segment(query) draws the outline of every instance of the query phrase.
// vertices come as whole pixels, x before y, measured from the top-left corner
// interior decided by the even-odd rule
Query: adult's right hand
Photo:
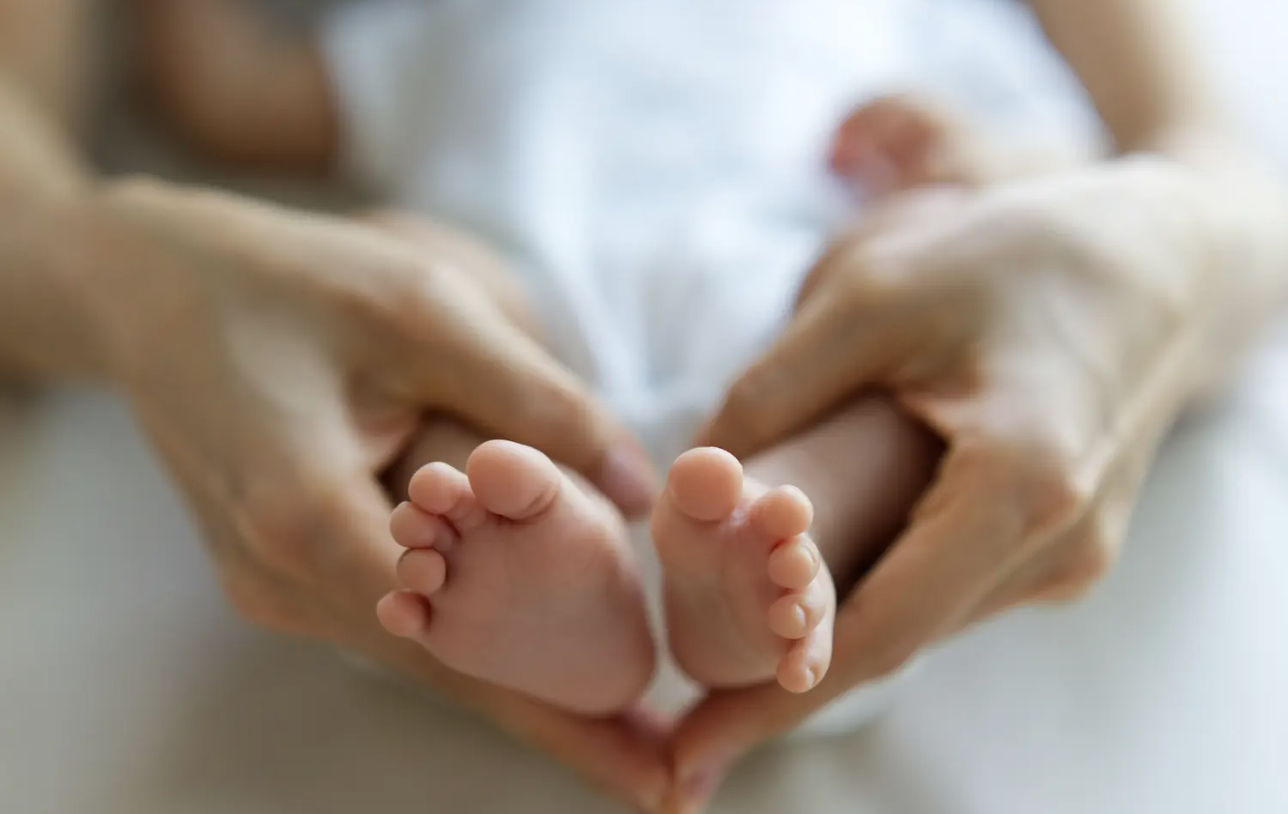
[[[507,729],[545,749],[624,798],[646,807],[664,794],[668,776],[652,723],[637,715],[614,721],[587,721],[452,673],[420,650],[384,633],[374,617],[375,600],[394,586],[394,564],[400,552],[387,532],[390,507],[377,476],[408,443],[424,412],[449,412],[482,431],[534,445],[585,475],[630,514],[644,509],[651,498],[648,466],[634,444],[567,372],[513,325],[470,278],[469,256],[446,241],[440,253],[412,246],[359,223],[293,212],[213,192],[184,191],[152,182],[124,181],[107,187],[84,207],[78,228],[89,238],[67,248],[70,261],[93,266],[91,290],[82,295],[110,375],[126,396],[205,532],[222,586],[239,614],[265,627],[336,642],[421,677],[450,698],[479,710]]]

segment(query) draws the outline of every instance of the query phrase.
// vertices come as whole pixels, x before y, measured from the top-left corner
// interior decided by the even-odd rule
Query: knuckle
[[[1063,569],[1063,583],[1089,586],[1097,582],[1108,574],[1116,564],[1120,548],[1117,540],[1105,533],[1100,523],[1093,523],[1088,530],[1077,539],[1070,559]]]
[[[888,635],[867,645],[863,649],[866,654],[860,663],[860,671],[863,675],[851,676],[859,680],[877,680],[892,676],[908,665],[921,649],[923,640],[905,630],[893,635]]]
[[[821,286],[826,283],[829,299],[844,301],[851,308],[876,308],[887,304],[898,296],[903,288],[901,284],[902,255],[895,241],[874,237],[867,226],[858,226],[834,241],[804,279],[797,304],[802,303]]]
[[[841,295],[860,311],[869,311],[888,307],[905,293],[903,268],[898,251],[887,241],[868,240],[851,246],[846,253],[845,260],[835,272],[840,276]]]
[[[359,300],[355,305],[366,317],[373,317],[377,324],[388,324],[401,333],[419,333],[425,328],[435,303],[442,299],[443,269],[439,264],[422,258],[399,258],[391,260],[386,277],[386,284]]]
[[[1090,488],[1077,476],[1073,463],[1058,453],[1047,450],[1038,450],[1032,460],[1027,490],[1030,508],[1028,519],[1031,532],[1039,533],[1066,527],[1084,513],[1093,496]]]
[[[1063,442],[1057,434],[1045,432],[1039,424],[1026,425],[1017,421],[984,439],[974,451],[982,459],[979,469],[994,472],[996,492],[1009,496],[1023,536],[1027,540],[1046,537],[1069,527],[1084,515],[1094,498],[1094,487],[1081,473],[1080,461],[1072,446]]]
[[[378,261],[368,265],[368,274],[336,280],[329,290],[330,307],[354,324],[364,326],[363,330],[381,336],[421,335],[428,326],[436,325],[435,305],[449,295],[443,288],[450,283],[444,264],[422,254],[384,245]]]
[[[1102,524],[1093,522],[1073,540],[1065,556],[1040,588],[1038,594],[1040,600],[1053,603],[1073,602],[1084,598],[1116,565],[1120,549],[1119,540],[1105,532]]]
[[[738,380],[729,388],[719,413],[720,435],[712,439],[717,445],[738,450],[757,449],[768,441],[771,429],[763,395],[767,390],[763,373],[753,370]]]
[[[529,437],[520,440],[529,441],[540,446],[551,446],[557,442],[562,445],[558,451],[566,464],[576,467],[587,462],[580,460],[567,460],[568,456],[588,455],[594,445],[586,439],[598,439],[600,432],[600,414],[590,397],[574,385],[551,381],[546,387],[534,388],[522,398],[515,397],[509,415],[510,424],[526,432]]]
[[[995,245],[1006,246],[1009,254],[1019,253],[1024,256],[1049,256],[1053,252],[1065,252],[1076,243],[1075,232],[1071,229],[1072,225],[1058,206],[1054,206],[1037,191],[1023,187],[1001,190],[987,199],[977,214],[981,221],[987,221],[993,228],[988,231]]]
[[[251,560],[272,573],[303,582],[312,582],[321,572],[320,541],[330,531],[320,507],[335,505],[342,496],[315,482],[288,492],[277,489],[269,489],[249,499],[239,514],[239,524],[243,545]]]
[[[575,387],[555,384],[544,390],[538,398],[516,399],[518,408],[531,425],[541,427],[548,426],[565,427],[570,436],[583,436],[593,431],[597,422],[597,414],[588,396]]]
[[[286,632],[299,632],[300,625],[298,616],[293,613],[279,593],[273,590],[268,579],[251,568],[237,567],[223,570],[220,575],[220,585],[226,600],[231,608],[238,617],[254,626]]]
[[[899,640],[891,643],[875,651],[868,661],[868,671],[871,679],[883,679],[891,677],[906,667],[912,660],[919,649],[915,643]]]

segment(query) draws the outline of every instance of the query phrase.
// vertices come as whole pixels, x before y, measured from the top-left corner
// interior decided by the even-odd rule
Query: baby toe
[[[433,548],[443,551],[450,550],[455,536],[451,528],[436,516],[428,513],[410,502],[405,502],[394,508],[390,518],[390,531],[395,541],[404,548],[415,549]]]
[[[795,591],[803,590],[815,580],[821,569],[821,558],[815,544],[806,535],[797,535],[778,545],[770,554],[767,564],[768,575],[772,582],[783,588]]]
[[[770,607],[768,613],[768,624],[774,634],[786,639],[793,640],[802,639],[819,626],[831,606],[825,592],[816,590],[789,594],[778,599]]]
[[[771,490],[757,499],[752,505],[750,517],[753,527],[761,534],[770,539],[783,540],[805,533],[810,527],[813,517],[813,505],[801,490],[793,486],[783,486]]]
[[[423,467],[414,474],[408,486],[408,493],[410,501],[425,512],[445,518],[460,532],[466,533],[482,526],[487,520],[487,513],[477,502],[465,474],[444,463],[432,463]]]
[[[678,510],[694,520],[702,522],[720,521],[732,514],[742,496],[743,482],[743,468],[736,458],[724,450],[712,446],[687,451],[677,458],[668,474],[667,493]]]
[[[376,609],[377,616],[383,627],[392,635],[402,638],[415,638],[423,634],[429,624],[431,613],[427,602],[417,594],[406,591],[396,591],[385,595],[377,604]]]
[[[780,663],[776,673],[776,679],[783,688],[794,693],[804,693],[816,687],[826,674],[830,665],[832,646],[830,631],[825,632],[817,629],[814,633],[795,643]]]
[[[493,440],[480,445],[470,457],[467,466],[467,475],[471,488],[482,506],[490,512],[513,521],[533,520],[551,507],[561,494],[564,477],[555,465],[545,454],[534,448],[504,440]]]
[[[424,549],[414,549],[405,552],[399,560],[396,569],[398,579],[405,588],[425,596],[431,595],[440,589],[446,581],[447,571],[446,559],[437,551]]]

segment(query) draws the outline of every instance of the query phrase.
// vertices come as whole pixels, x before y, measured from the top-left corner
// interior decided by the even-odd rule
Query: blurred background
[[[71,390],[38,399],[0,400],[0,813],[21,814],[353,814],[380,810],[573,814],[618,810],[557,766],[422,694],[356,670],[326,648],[248,629],[227,611],[181,505],[140,440],[123,405],[101,392]],[[1284,814],[1288,807],[1288,540],[1288,342],[1269,343],[1230,398],[1178,429],[1148,487],[1123,564],[1098,593],[1076,608],[1017,613],[952,642],[901,688],[888,711],[860,733],[797,740],[761,752],[738,771],[714,809],[718,813],[1100,814]],[[996,119],[1094,133],[1080,94],[1046,49],[1025,10],[1002,0],[908,0],[925,5],[925,83]],[[1288,4],[1268,0],[1178,0],[1193,14],[1203,46],[1250,131],[1288,177]],[[116,15],[106,16],[110,53],[100,77],[108,94],[96,122],[95,149],[104,168],[207,181],[301,205],[343,209],[364,197],[341,184],[258,178],[212,170],[167,137],[116,60],[132,33]],[[283,25],[306,25],[323,3],[281,2],[273,10]]]

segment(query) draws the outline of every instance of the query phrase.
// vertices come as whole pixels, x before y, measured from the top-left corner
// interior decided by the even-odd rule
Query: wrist
[[[88,301],[91,264],[86,259],[94,253],[84,245],[92,239],[83,222],[89,188],[81,192],[46,198],[30,197],[20,201],[3,201],[4,216],[0,231],[0,369],[24,380],[43,381],[74,377],[98,376],[103,368]]]
[[[1179,183],[1170,195],[1160,196],[1157,206],[1188,212],[1193,224],[1192,262],[1180,264],[1196,275],[1195,302],[1201,334],[1201,387],[1226,377],[1226,373],[1288,303],[1288,199],[1278,170],[1254,149],[1230,133],[1212,129],[1178,129],[1157,140],[1153,155],[1124,157],[1123,162],[1145,160],[1169,167]]]
[[[131,271],[141,259],[113,203],[121,186],[137,182],[88,183],[71,193],[6,206],[6,219],[0,230],[0,372],[15,374],[19,379],[42,382],[70,379],[113,380],[118,366],[114,328],[131,319],[127,311],[140,293]]]
[[[167,181],[146,177],[124,177],[103,180],[64,214],[80,239],[60,253],[62,271],[76,290],[75,307],[84,327],[84,337],[94,345],[83,357],[87,363],[84,372],[101,381],[121,384],[146,355],[155,353],[158,304],[169,299],[166,279],[173,279],[175,258],[168,255],[164,236],[155,233],[154,213],[174,211],[173,195],[182,189]]]

